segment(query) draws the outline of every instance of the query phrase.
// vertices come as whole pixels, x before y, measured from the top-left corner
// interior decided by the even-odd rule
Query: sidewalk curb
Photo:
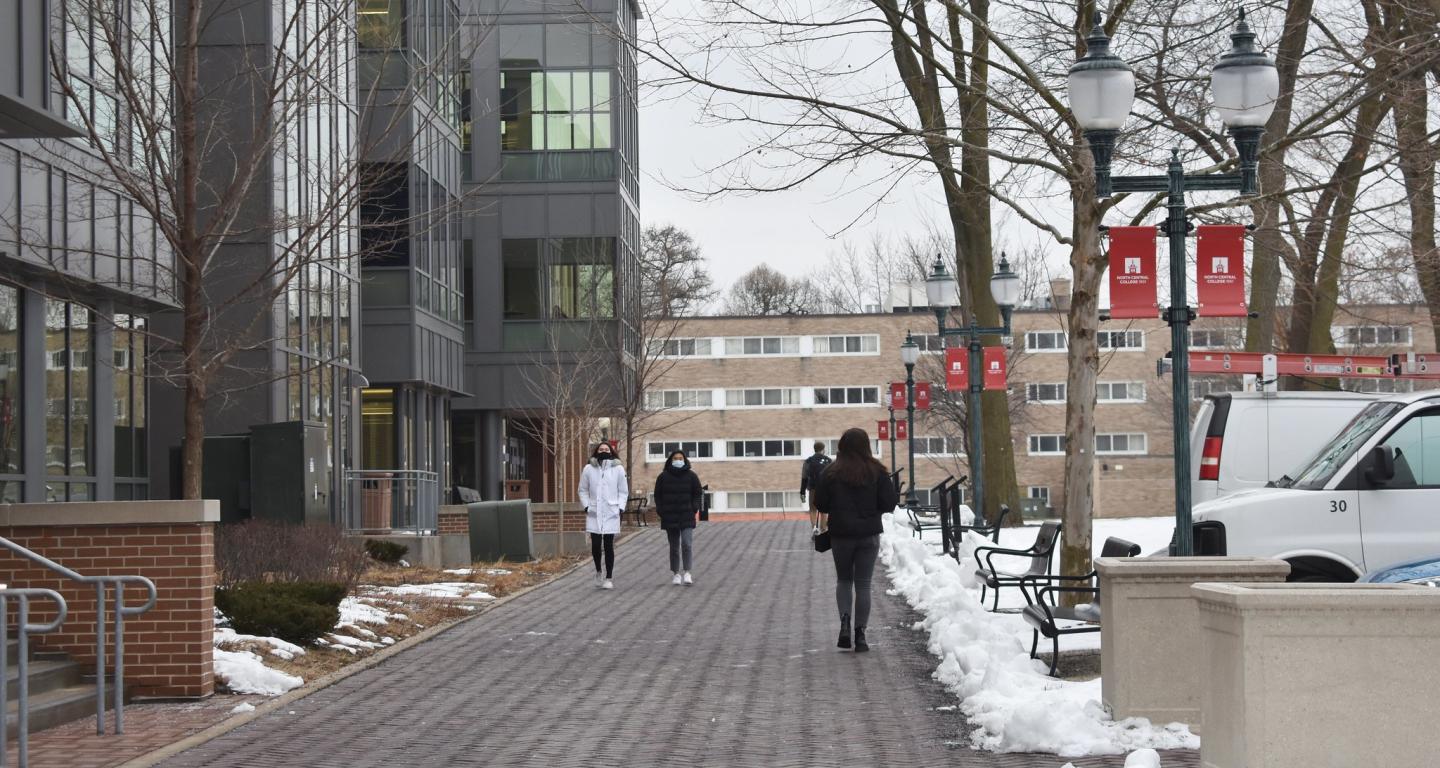
[[[367,658],[316,679],[310,683],[257,706],[253,711],[231,717],[185,738],[120,764],[117,768],[149,768],[164,760],[204,744],[261,717],[376,666],[394,656],[455,628],[478,618],[508,602],[535,591],[557,583],[583,566],[591,565],[588,560],[582,560],[547,581],[527,587],[481,606],[473,613],[441,626],[429,628]]]

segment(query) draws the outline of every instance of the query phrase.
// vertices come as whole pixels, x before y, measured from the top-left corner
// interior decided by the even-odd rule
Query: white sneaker
[[[613,589],[614,587],[613,581],[610,579],[604,579],[601,587],[604,589]]]
[[[598,588],[602,588],[605,580],[603,577],[602,572],[597,570],[595,573],[595,586]]]
[[[673,576],[671,581],[672,585],[682,585],[682,577],[680,573],[676,572]]]
[[[685,585],[693,585],[694,583],[693,579],[690,572],[686,571],[683,575],[681,582]]]

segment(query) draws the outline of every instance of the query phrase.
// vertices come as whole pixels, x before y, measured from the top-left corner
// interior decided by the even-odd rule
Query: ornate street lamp
[[[1163,233],[1169,238],[1171,303],[1164,315],[1171,328],[1172,340],[1176,502],[1176,554],[1192,555],[1189,437],[1188,326],[1196,315],[1187,303],[1185,241],[1189,230],[1185,198],[1186,191],[1237,191],[1246,196],[1258,193],[1258,146],[1280,90],[1275,63],[1255,47],[1255,37],[1242,12],[1231,36],[1232,47],[1212,68],[1211,83],[1215,108],[1236,144],[1240,172],[1236,174],[1185,174],[1177,149],[1172,151],[1166,175],[1111,177],[1111,157],[1118,134],[1134,101],[1134,76],[1123,60],[1111,53],[1099,12],[1087,40],[1087,53],[1072,66],[1069,76],[1071,110],[1089,145],[1095,167],[1097,197],[1103,199],[1115,193],[1167,193],[1168,214]]]
[[[914,390],[914,368],[919,359],[920,350],[911,333],[907,331],[906,341],[900,345],[901,360],[906,370],[907,414],[908,419],[909,485],[906,495],[906,506],[913,508],[917,503],[915,487],[915,442],[916,436]]]
[[[1019,299],[1021,288],[1019,276],[1012,271],[1004,253],[990,281],[991,296],[1001,311],[1003,323],[1001,327],[984,328],[977,324],[977,311],[969,311],[969,325],[947,329],[945,321],[950,310],[957,305],[958,285],[938,255],[926,282],[927,300],[936,317],[940,337],[961,336],[968,340],[969,376],[969,390],[967,406],[970,442],[968,462],[971,478],[973,510],[982,522],[988,521],[983,508],[984,494],[983,440],[981,399],[983,388],[983,350],[982,337],[988,335],[1010,336],[1013,309]]]

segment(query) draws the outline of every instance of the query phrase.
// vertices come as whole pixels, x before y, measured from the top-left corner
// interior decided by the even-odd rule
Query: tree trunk
[[[1083,179],[1072,184],[1073,246],[1071,257],[1073,292],[1068,314],[1069,350],[1067,357],[1067,381],[1065,479],[1061,563],[1061,574],[1071,576],[1085,575],[1092,569],[1092,522],[1095,493],[1094,476],[1095,413],[1099,364],[1098,343],[1100,287],[1108,263],[1100,243],[1101,208],[1095,201],[1092,166],[1086,149],[1077,153],[1084,169]]]
[[[205,246],[200,237],[199,173],[201,160],[197,125],[199,91],[198,70],[200,15],[199,3],[191,0],[180,11],[186,33],[176,52],[180,64],[176,87],[176,141],[180,171],[180,194],[184,197],[176,214],[180,245],[175,256],[180,270],[183,322],[181,349],[185,390],[183,410],[182,481],[182,498],[192,500],[201,499],[203,483],[203,441],[205,434],[205,402],[209,370],[206,364],[206,316],[210,310],[203,290]]]
[[[1403,175],[1409,208],[1410,224],[1409,244],[1420,287],[1428,308],[1435,339],[1440,340],[1440,251],[1437,247],[1436,230],[1436,179],[1437,149],[1429,140],[1426,76],[1424,70],[1399,77],[1393,83],[1394,120],[1398,141],[1399,164]],[[1435,8],[1429,13],[1419,7],[1403,9],[1411,40],[1435,34],[1436,16],[1440,16],[1440,0],[1431,0]],[[1432,51],[1438,50],[1434,41],[1423,44]]]
[[[1274,350],[1275,317],[1281,274],[1281,262],[1293,253],[1280,227],[1282,211],[1277,193],[1284,189],[1286,176],[1285,147],[1276,144],[1288,135],[1300,59],[1305,48],[1314,0],[1290,0],[1276,54],[1276,63],[1280,79],[1280,90],[1275,109],[1266,125],[1265,145],[1260,154],[1260,183],[1262,195],[1251,206],[1255,226],[1249,307],[1256,315],[1246,321],[1246,350],[1268,352]]]

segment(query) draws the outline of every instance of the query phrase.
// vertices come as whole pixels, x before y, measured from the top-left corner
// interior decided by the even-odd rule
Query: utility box
[[[251,517],[250,439],[248,435],[219,435],[205,437],[203,445],[203,455],[202,498],[220,501],[221,523],[232,523],[243,522]]]
[[[534,558],[530,504],[529,500],[511,500],[507,501],[473,503],[466,506],[469,517],[470,548],[472,561],[506,560],[527,561]]]
[[[330,501],[331,477],[323,423],[293,421],[252,426],[250,439],[251,513],[253,518],[292,524],[331,524]]]

